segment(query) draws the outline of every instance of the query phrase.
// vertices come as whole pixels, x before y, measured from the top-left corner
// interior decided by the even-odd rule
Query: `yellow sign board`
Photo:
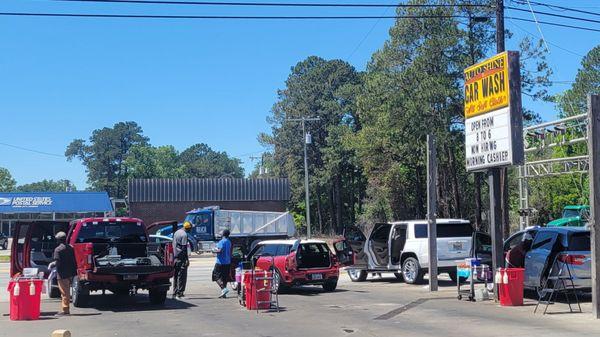
[[[465,94],[465,118],[469,118],[505,107],[509,106],[509,72],[508,53],[504,52],[470,67],[464,70],[464,74],[465,82],[464,86]]]

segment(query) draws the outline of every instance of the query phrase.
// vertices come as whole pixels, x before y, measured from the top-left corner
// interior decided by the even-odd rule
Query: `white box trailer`
[[[283,236],[292,237],[295,235],[296,229],[293,217],[289,212],[275,212],[253,211],[221,210],[215,210],[214,214],[215,232],[215,237],[220,237],[221,232],[226,228],[230,230],[232,236],[245,236],[249,235],[264,236]]]

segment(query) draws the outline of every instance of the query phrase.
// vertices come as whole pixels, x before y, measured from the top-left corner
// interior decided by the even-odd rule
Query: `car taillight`
[[[93,246],[93,244],[91,243],[86,243],[83,248],[84,253],[86,256],[86,262],[84,268],[87,269],[91,269],[92,267]]]
[[[576,255],[564,254],[558,256],[558,260],[564,263],[574,265],[583,265],[585,262],[586,256],[584,255]]]

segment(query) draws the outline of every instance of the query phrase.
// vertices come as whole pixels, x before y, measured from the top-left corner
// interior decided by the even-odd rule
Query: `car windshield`
[[[579,214],[579,210],[571,209],[565,209],[563,212],[563,218],[577,217],[581,214]]]
[[[133,222],[87,222],[82,225],[77,236],[77,242],[114,242],[137,243],[142,243],[147,241],[146,233],[141,223]]]
[[[573,251],[590,251],[591,249],[591,242],[590,233],[588,232],[582,232],[580,233],[576,233],[572,234],[569,241],[569,245],[568,250]]]

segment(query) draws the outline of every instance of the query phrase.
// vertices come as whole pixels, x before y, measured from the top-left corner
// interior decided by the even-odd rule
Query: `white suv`
[[[356,282],[365,280],[369,272],[394,272],[397,278],[404,278],[406,283],[414,284],[422,282],[424,274],[428,273],[428,257],[427,220],[409,220],[389,223],[377,223],[367,237],[355,227],[345,232],[345,240],[336,242],[336,250],[341,251],[343,247],[347,254],[353,256],[354,264],[347,269],[351,280]],[[469,221],[457,219],[437,219],[438,273],[448,273],[452,279],[456,282],[456,261],[472,256],[472,239],[474,231]]]

